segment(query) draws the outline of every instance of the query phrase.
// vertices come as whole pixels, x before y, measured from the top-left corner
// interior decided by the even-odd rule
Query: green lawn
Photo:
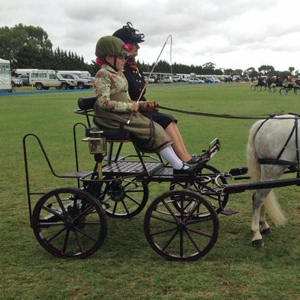
[[[0,139],[1,143],[0,162],[1,175],[0,180],[0,230],[1,234],[0,247],[1,292],[0,299],[41,299],[45,300],[64,299],[99,299],[103,300],[132,299],[166,300],[185,299],[271,299],[299,299],[300,289],[299,285],[300,277],[299,267],[300,255],[299,187],[276,189],[276,194],[290,221],[284,228],[274,228],[271,236],[265,239],[265,247],[257,251],[251,245],[251,192],[231,195],[228,207],[240,213],[229,217],[219,214],[220,223],[219,238],[213,249],[200,260],[187,263],[167,261],[155,253],[148,245],[143,232],[143,221],[145,210],[132,219],[124,220],[108,218],[108,232],[104,245],[90,258],[83,260],[64,260],[52,256],[39,245],[29,225],[22,143],[23,136],[29,132],[39,136],[57,173],[64,174],[75,170],[72,129],[75,122],[85,122],[85,118],[73,113],[77,106],[77,97],[93,95],[93,91],[87,90],[83,92],[0,96]],[[192,85],[152,86],[148,88],[147,97],[148,101],[156,101],[163,106],[192,111],[237,115],[266,115],[274,113],[299,112],[300,97],[290,91],[286,96],[250,90],[250,84],[231,84],[214,85]],[[200,154],[216,136],[221,140],[221,151],[212,159],[211,164],[225,172],[234,167],[245,165],[245,152],[248,132],[254,120],[237,120],[202,117],[173,113],[179,120],[178,124],[190,153]],[[33,190],[46,192],[61,186],[77,186],[75,181],[54,178],[50,173],[35,140],[31,138],[28,142],[31,186]],[[78,139],[80,154],[80,165],[84,170],[93,168],[93,157],[88,154],[88,147]],[[162,193],[168,191],[168,184],[149,183],[149,202]],[[133,148],[128,144],[123,151],[130,153]]]

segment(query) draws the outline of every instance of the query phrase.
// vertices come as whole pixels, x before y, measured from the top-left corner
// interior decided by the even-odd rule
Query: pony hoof
[[[262,229],[261,234],[266,235],[270,235],[272,232],[270,228],[268,228],[263,230]]]
[[[256,248],[262,248],[264,245],[264,243],[262,239],[260,239],[258,240],[252,241],[252,246],[254,246]]]

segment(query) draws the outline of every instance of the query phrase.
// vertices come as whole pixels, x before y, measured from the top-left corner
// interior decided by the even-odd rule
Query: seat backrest
[[[90,97],[80,97],[78,100],[78,105],[81,110],[86,110],[84,111],[92,110],[94,107],[94,105],[97,99],[97,96],[94,96]]]

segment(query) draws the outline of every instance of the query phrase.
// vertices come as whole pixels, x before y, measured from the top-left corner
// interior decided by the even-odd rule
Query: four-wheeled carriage
[[[120,124],[119,130],[113,130],[92,126],[91,121],[93,107],[96,97],[80,98],[78,102],[80,109],[74,112],[87,116],[87,124],[79,123],[75,124],[73,128],[75,145],[76,172],[60,176],[55,173],[41,142],[38,137],[32,134],[26,135],[23,140],[30,221],[31,226],[38,241],[49,253],[59,257],[73,257],[86,258],[99,249],[105,240],[107,229],[107,216],[118,218],[130,218],[140,213],[145,206],[149,197],[148,182],[165,182],[169,184],[169,191],[157,197],[148,208],[145,216],[144,227],[146,238],[153,249],[164,257],[177,260],[193,260],[205,255],[213,246],[217,239],[219,226],[217,213],[223,211],[228,199],[228,194],[216,193],[215,179],[220,175],[220,171],[214,167],[207,164],[210,159],[219,149],[220,145],[217,139],[211,143],[208,150],[204,151],[197,169],[192,175],[184,175],[173,174],[173,168],[165,164],[159,155],[149,155],[142,152],[135,144],[130,133]],[[31,191],[29,180],[29,168],[27,158],[26,142],[29,136],[36,138],[53,175],[60,178],[76,178],[79,185],[75,188],[59,188],[43,194],[32,209],[31,196],[39,193]],[[80,171],[79,167],[76,141],[77,129],[80,125],[84,127],[86,136],[83,140],[89,143],[90,153],[94,155],[95,165],[93,171]],[[131,142],[137,154],[121,157],[122,145],[127,142]],[[221,179],[222,185],[227,183],[225,177]],[[119,145],[118,149],[114,149],[115,143]],[[108,151],[105,144],[109,144]]]
[[[76,172],[58,176],[54,171],[41,142],[35,134],[28,134],[23,138],[23,142],[30,223],[38,242],[51,254],[65,258],[87,258],[102,246],[107,233],[107,216],[119,218],[130,218],[142,211],[148,201],[148,182],[169,183],[169,189],[151,202],[145,214],[144,229],[148,244],[159,254],[168,259],[188,261],[202,257],[212,249],[217,239],[219,226],[218,213],[223,213],[230,194],[243,192],[247,190],[256,190],[253,203],[259,204],[260,196],[259,190],[266,191],[274,188],[300,184],[299,167],[299,149],[295,146],[296,152],[288,152],[296,158],[279,159],[287,145],[291,147],[295,143],[289,143],[292,136],[298,146],[298,115],[279,116],[278,118],[294,124],[292,132],[283,132],[288,139],[276,161],[267,155],[259,163],[270,165],[277,164],[283,173],[286,166],[290,166],[288,173],[297,173],[297,178],[278,180],[278,174],[265,181],[259,182],[229,185],[227,179],[249,179],[247,167],[232,168],[229,172],[223,173],[207,163],[220,147],[219,140],[214,140],[203,154],[196,170],[191,174],[174,174],[172,168],[164,163],[160,157],[146,155],[133,143],[136,154],[120,157],[123,142],[132,142],[132,138],[121,124],[119,130],[110,130],[92,127],[89,119],[95,98],[80,98],[79,103],[80,109],[75,112],[87,116],[87,125],[78,122],[73,128],[75,142],[76,140],[76,127],[83,126],[87,134],[84,140],[89,143],[90,153],[94,155],[95,165],[92,171],[79,171],[76,141],[75,148]],[[26,141],[28,137],[36,138],[53,175],[60,178],[77,179],[77,188],[58,188],[46,193],[32,192],[29,183],[29,168],[27,158]],[[263,224],[262,233],[271,232],[264,218],[264,210],[261,210],[263,219],[256,214],[252,230],[257,232],[252,241],[255,246],[262,246],[259,224]],[[278,119],[273,116],[256,123],[253,130],[260,124],[279,124],[269,121]],[[31,195],[42,195],[32,210]],[[113,158],[113,147],[116,142],[120,144]],[[106,143],[110,145],[106,151]]]

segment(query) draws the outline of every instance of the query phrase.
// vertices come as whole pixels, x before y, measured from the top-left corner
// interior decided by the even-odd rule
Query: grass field
[[[0,201],[0,252],[1,288],[0,299],[10,300],[25,299],[61,300],[90,299],[113,300],[126,299],[172,300],[183,299],[273,299],[300,299],[299,272],[300,253],[299,188],[295,187],[276,189],[276,194],[290,222],[283,228],[274,228],[271,236],[265,239],[265,247],[257,250],[252,247],[250,226],[251,212],[251,192],[231,195],[228,207],[240,213],[229,217],[220,215],[220,227],[218,241],[212,250],[200,260],[187,263],[167,261],[156,254],[148,245],[143,232],[143,221],[145,210],[134,218],[126,220],[108,218],[108,234],[104,245],[87,260],[63,260],[50,255],[37,242],[29,225],[22,143],[23,136],[30,132],[39,136],[57,173],[61,174],[75,171],[72,128],[77,121],[85,122],[84,117],[72,113],[77,107],[77,97],[93,95],[92,90],[83,92],[21,95],[0,97],[0,168],[1,172],[0,183],[1,196]],[[237,115],[268,115],[274,113],[299,112],[300,97],[291,92],[285,96],[250,90],[250,85],[233,83],[216,85],[192,85],[152,86],[148,88],[147,97],[149,101],[156,101],[163,106],[192,111]],[[174,113],[179,120],[178,124],[190,153],[199,153],[217,136],[221,142],[221,150],[210,162],[224,172],[233,167],[245,166],[245,151],[248,134],[253,120],[237,120],[192,116]],[[53,178],[50,173],[34,139],[28,139],[28,149],[32,190],[45,191],[64,186],[76,186],[76,181]],[[81,168],[87,170],[93,167],[93,157],[89,155],[87,144],[79,142]],[[149,203],[158,195],[168,190],[168,184],[150,183]],[[124,149],[128,154],[133,149],[128,144]]]

